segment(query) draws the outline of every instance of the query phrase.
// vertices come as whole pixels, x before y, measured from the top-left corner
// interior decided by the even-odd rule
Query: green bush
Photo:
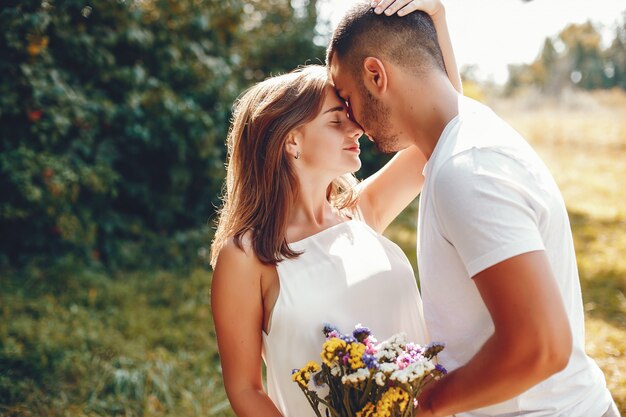
[[[295,11],[288,0],[267,3],[238,0],[211,2],[196,0],[167,1],[111,0],[92,2],[79,0],[4,1],[0,8],[0,198],[0,265],[50,264],[69,257],[73,263],[103,264],[112,268],[184,265],[196,259],[197,250],[209,241],[207,225],[217,203],[224,173],[224,140],[233,99],[252,82],[323,56],[323,48],[313,44],[316,20],[315,1],[305,2]]]

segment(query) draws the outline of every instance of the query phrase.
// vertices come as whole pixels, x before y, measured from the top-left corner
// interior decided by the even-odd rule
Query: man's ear
[[[384,64],[380,59],[373,57],[366,57],[363,62],[364,81],[366,88],[374,94],[379,95],[384,93],[387,91],[388,83],[388,76],[387,69]]]
[[[301,148],[302,134],[297,128],[288,133],[287,138],[285,144],[285,150],[290,157],[294,158],[300,158]]]

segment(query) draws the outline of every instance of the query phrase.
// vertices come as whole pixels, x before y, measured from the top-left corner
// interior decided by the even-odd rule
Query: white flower
[[[384,373],[386,374],[390,374],[396,370],[397,370],[397,365],[394,363],[381,363],[379,367],[379,370]]]
[[[408,373],[403,370],[398,370],[393,373],[390,377],[391,381],[396,381],[400,383],[407,383],[408,381]]]
[[[368,378],[370,374],[369,370],[361,368],[355,372],[351,374],[343,376],[341,382],[345,385],[355,385],[363,381]]]
[[[396,357],[404,353],[404,348],[406,344],[406,333],[399,333],[392,336],[388,339],[382,342],[378,345],[376,347],[377,352],[374,355],[376,359],[380,362],[389,361],[394,361]]]
[[[381,386],[385,386],[386,380],[386,375],[382,372],[378,372],[374,375],[374,379],[377,385],[383,387]]]
[[[402,383],[412,382],[421,379],[431,371],[435,368],[431,361],[426,360],[424,361],[420,361],[409,364],[407,367],[401,370],[395,370],[388,379]]]

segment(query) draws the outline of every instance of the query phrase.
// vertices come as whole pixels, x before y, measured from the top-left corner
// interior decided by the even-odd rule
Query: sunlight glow
[[[546,37],[554,37],[570,23],[581,23],[591,20],[602,33],[606,42],[613,38],[617,24],[625,21],[623,16],[626,11],[626,0],[596,0],[592,2],[585,0],[536,0],[529,2],[518,0],[444,0],[450,32],[457,60],[460,68],[469,65],[476,65],[477,75],[484,80],[491,80],[499,84],[505,83],[508,75],[507,65],[517,63],[529,63],[538,55]],[[321,17],[330,18],[332,28],[336,25],[345,11],[358,0],[322,0],[320,11]]]

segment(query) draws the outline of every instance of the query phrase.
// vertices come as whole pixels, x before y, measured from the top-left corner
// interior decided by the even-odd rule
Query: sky
[[[531,63],[540,52],[546,37],[553,37],[570,23],[583,23],[590,20],[601,30],[607,43],[614,38],[616,24],[624,21],[622,16],[626,9],[626,0],[535,0],[528,3],[517,0],[443,0],[445,6],[449,29],[457,61],[460,68],[467,65],[476,65],[478,77],[483,80],[490,80],[500,84],[505,82],[508,74],[507,64]],[[321,17],[330,18],[333,27],[337,24],[343,14],[356,0],[323,0],[320,10]]]

